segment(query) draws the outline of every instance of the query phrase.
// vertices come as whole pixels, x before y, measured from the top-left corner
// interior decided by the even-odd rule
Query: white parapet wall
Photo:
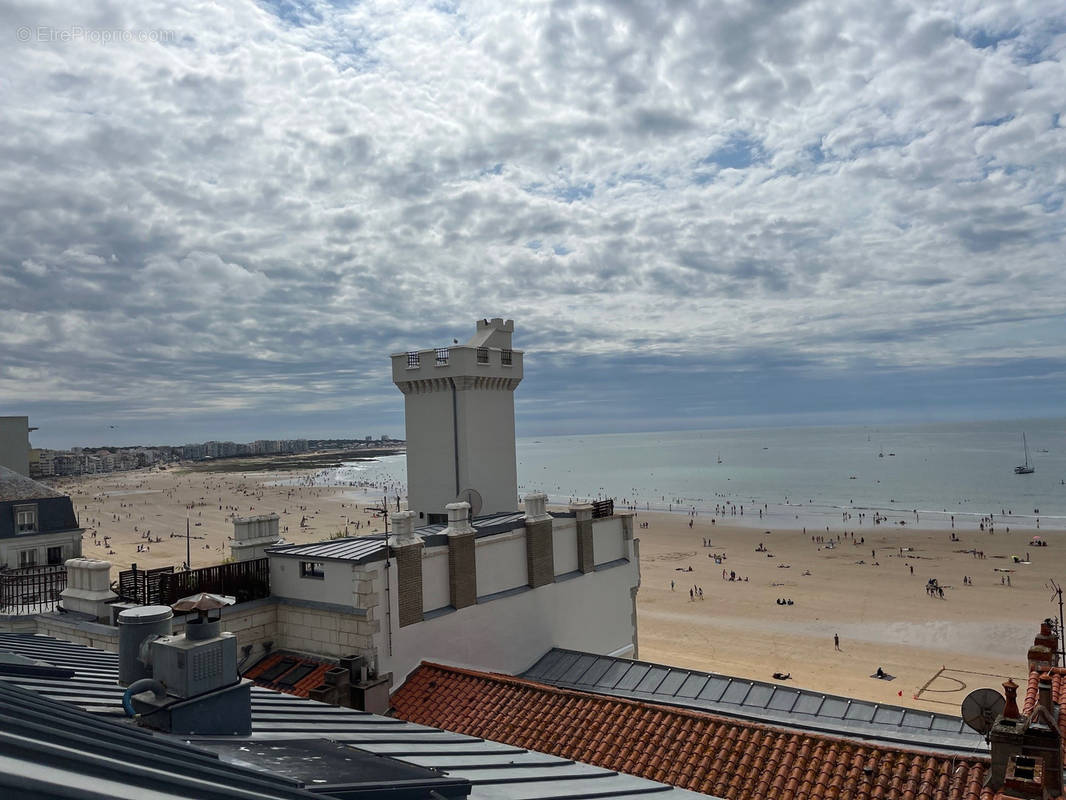
[[[437,547],[427,547],[423,552],[422,570],[423,582],[423,612],[430,612],[447,607],[450,603],[449,569],[448,549],[445,545]]]
[[[484,538],[476,541],[476,575],[477,596],[480,598],[527,585],[528,576],[525,529],[521,528],[509,533]]]
[[[428,617],[419,623],[380,631],[373,639],[382,671],[392,671],[394,687],[424,660],[508,673],[522,672],[553,646],[605,654],[634,655],[637,640],[634,609],[635,588],[639,585],[639,567],[635,540],[627,537],[622,518],[616,516],[592,521],[596,569],[583,574],[578,570],[576,521],[571,517],[554,518],[552,536],[557,580],[534,589],[529,587],[525,528],[479,538],[476,543],[477,604],[456,610],[449,606],[449,567],[447,546],[425,547],[422,556],[423,608]],[[399,598],[393,595],[391,620],[397,620]],[[398,579],[394,562],[389,585],[396,586]]]
[[[576,521],[572,518],[560,518],[554,520],[552,532],[553,542],[554,573],[556,577],[576,572],[578,568],[578,549],[576,529]]]

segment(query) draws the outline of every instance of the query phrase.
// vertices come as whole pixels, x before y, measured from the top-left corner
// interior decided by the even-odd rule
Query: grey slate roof
[[[638,661],[553,648],[520,677],[548,685],[675,706],[779,726],[890,744],[920,745],[936,751],[987,755],[988,749],[982,736],[965,725],[961,717],[828,695],[799,688]]]
[[[471,521],[471,525],[475,530],[477,538],[510,531],[519,528],[524,527],[525,513],[518,511],[513,512],[503,512],[475,517]],[[444,544],[443,532],[448,528],[446,524],[436,524],[418,527],[415,532],[423,537],[428,545]]]
[[[0,466],[0,503],[48,498],[63,497],[64,495],[48,486],[31,479],[7,467]]]
[[[704,800],[708,797],[637,777],[481,739],[409,723],[396,719],[327,705],[257,687],[252,687],[252,734],[248,737],[181,737],[196,747],[216,751],[224,761],[233,750],[240,750],[242,763],[257,763],[257,751],[266,754],[271,742],[332,740],[365,752],[391,756],[412,765],[441,770],[449,777],[467,778],[474,785],[470,797],[476,800],[550,800],[568,798],[648,797],[657,800]],[[0,675],[0,683],[7,682],[98,714],[117,711],[121,705],[122,688],[117,685],[117,655],[38,635],[0,633],[0,649],[73,671],[75,677],[67,679],[52,676]]]

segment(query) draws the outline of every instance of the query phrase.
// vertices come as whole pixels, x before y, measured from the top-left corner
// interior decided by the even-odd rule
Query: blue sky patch
[[[702,160],[702,164],[713,164],[723,169],[745,169],[766,158],[760,142],[746,133],[741,132],[732,134],[726,144],[713,151]]]

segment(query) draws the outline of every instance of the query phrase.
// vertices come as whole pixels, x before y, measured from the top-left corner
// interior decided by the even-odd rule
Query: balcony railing
[[[407,365],[409,368],[416,367],[420,367],[420,356],[419,352],[414,351],[407,353]]]
[[[436,366],[448,365],[450,355],[449,348],[435,348],[435,362]]]
[[[592,513],[592,518],[600,518],[613,516],[614,511],[614,503],[613,498],[601,501],[594,501],[592,504],[593,508]]]

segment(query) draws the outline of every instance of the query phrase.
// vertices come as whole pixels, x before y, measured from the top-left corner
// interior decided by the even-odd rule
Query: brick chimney
[[[988,738],[991,745],[991,764],[986,785],[995,791],[1001,791],[1014,797],[1041,800],[1059,797],[1063,791],[1062,768],[1062,740],[1057,721],[1059,710],[1053,699],[1051,674],[1040,675],[1033,709],[1024,717],[1019,714],[1016,699],[1017,685],[1009,680],[1004,685],[1006,700],[1004,711],[990,732]]]
[[[526,545],[528,585],[534,589],[554,582],[553,520],[546,510],[547,495],[541,492],[532,492],[524,497],[525,511]]]
[[[1014,757],[1022,754],[1022,730],[1025,724],[1017,704],[1017,695],[1018,685],[1009,678],[1003,685],[1006,703],[1003,712],[997,719],[988,734],[988,740],[991,746],[990,758],[991,762],[985,785],[996,791],[1000,790],[1005,784],[1009,761]]]
[[[1059,665],[1058,638],[1055,633],[1053,624],[1050,619],[1046,619],[1041,623],[1040,630],[1028,652],[1027,657],[1030,672],[1037,671],[1042,672]]]
[[[1052,676],[1048,673],[1040,676],[1037,697],[1033,708],[1029,714],[1023,733],[1022,755],[1034,759],[1044,767],[1040,781],[1044,797],[1058,797],[1062,792],[1063,787],[1062,774],[1062,742],[1058,722],[1059,710],[1052,698]]]
[[[449,520],[448,528],[443,532],[447,537],[449,552],[449,575],[451,606],[460,609],[476,604],[477,598],[475,531],[469,521],[470,504],[464,502],[446,504]]]
[[[421,537],[414,532],[414,525],[417,515],[413,510],[393,513],[395,541],[393,549],[396,558],[398,582],[398,614],[400,627],[418,623],[423,620],[423,583],[422,558],[424,543]]]

